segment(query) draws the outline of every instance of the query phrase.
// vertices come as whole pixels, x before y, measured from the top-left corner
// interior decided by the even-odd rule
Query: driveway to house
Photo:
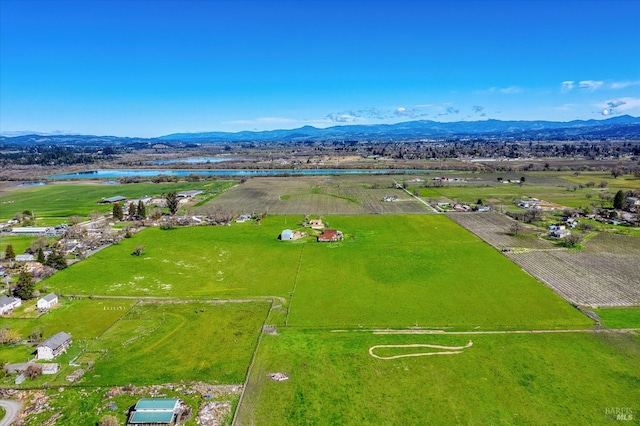
[[[5,415],[0,421],[0,426],[10,426],[13,422],[17,416],[21,409],[21,404],[15,401],[7,400],[0,400],[0,404],[6,411]]]

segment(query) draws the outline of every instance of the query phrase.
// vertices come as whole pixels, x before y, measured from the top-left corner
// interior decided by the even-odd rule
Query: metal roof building
[[[128,422],[131,425],[159,425],[170,424],[174,419],[175,412],[178,407],[179,401],[177,398],[145,398],[138,401]]]

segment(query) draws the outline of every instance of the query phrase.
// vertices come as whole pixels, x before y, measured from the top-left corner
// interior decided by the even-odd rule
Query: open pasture
[[[253,178],[221,195],[209,203],[236,214],[249,213],[262,213],[292,215],[337,215],[392,214],[422,214],[431,212],[427,208],[404,192],[393,187],[393,176],[318,176],[287,178],[275,177]],[[391,202],[382,201],[387,196],[395,196],[398,200]]]
[[[238,424],[283,425],[316,424],[320,425],[479,424],[603,424],[606,420],[606,407],[632,407],[634,414],[639,409],[640,393],[640,344],[630,335],[576,333],[473,335],[376,335],[365,332],[337,332],[293,329],[283,329],[278,336],[264,336],[248,384],[237,420]],[[390,360],[376,359],[369,354],[369,349],[375,345],[427,344],[464,347],[470,340],[474,343],[459,354],[399,358]],[[284,372],[291,378],[287,381],[276,382],[269,379],[268,373]],[[388,350],[387,355],[403,353],[399,350]]]
[[[590,321],[499,253],[443,215],[331,217],[331,225],[346,233],[343,243],[305,244],[287,325],[307,327],[451,327],[492,329],[586,327]]]
[[[238,384],[243,383],[261,328],[270,306],[269,302],[237,303],[142,303],[138,304],[103,335],[88,346],[88,352],[100,352],[101,356],[97,360],[91,373],[85,375],[83,384],[94,386],[110,385],[176,383],[183,381],[202,381],[213,384]]]
[[[124,299],[101,299],[97,300],[60,298],[60,305],[49,312],[37,318],[2,318],[2,326],[16,331],[23,340],[33,333],[42,333],[44,339],[61,331],[69,333],[75,341],[94,339],[101,335],[121,317],[126,314],[136,301]],[[23,362],[32,357],[31,353],[36,349],[34,345],[18,345],[14,347],[0,345],[0,360],[12,362]]]
[[[196,227],[168,230],[148,229],[56,274],[43,282],[51,289],[65,294],[149,296],[184,298],[241,298],[261,296],[293,297],[288,324],[298,326],[447,327],[518,328],[588,326],[590,321],[493,249],[443,215],[423,215],[401,216],[382,215],[361,217],[343,216],[326,217],[332,226],[343,231],[346,240],[338,243],[316,243],[314,237],[292,242],[277,241],[277,236],[283,228],[295,229],[302,217],[282,216],[267,216],[259,226],[253,223],[235,224],[229,227]],[[146,246],[141,257],[132,256],[131,252],[138,245]]]
[[[296,227],[301,217],[275,218],[267,217],[260,226],[248,222],[227,227],[192,227],[167,230],[152,228],[139,233],[133,237],[99,252],[87,259],[59,272],[45,281],[48,288],[68,294],[101,295],[153,296],[180,298],[237,298],[256,296],[286,296],[293,286],[302,245],[281,243],[277,238],[283,227]],[[138,257],[131,254],[138,245],[144,245],[143,254]]]
[[[156,196],[173,191],[180,191],[194,189],[201,189],[212,191],[225,189],[233,184],[229,181],[199,182],[157,183],[105,184],[102,180],[91,183],[55,183],[42,186],[33,186],[4,188],[0,194],[0,219],[4,220],[13,218],[15,214],[28,210],[34,213],[39,224],[56,224],[62,222],[66,222],[69,216],[76,215],[86,218],[93,210],[104,214],[111,211],[112,205],[97,204],[101,199],[119,195],[130,198],[137,198],[145,196]]]

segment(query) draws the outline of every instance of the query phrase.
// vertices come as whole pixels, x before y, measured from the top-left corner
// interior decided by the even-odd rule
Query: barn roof
[[[57,299],[58,296],[54,293],[50,293],[40,299],[47,301],[48,302],[54,301],[53,300]]]
[[[60,332],[52,336],[47,339],[40,344],[39,347],[48,347],[54,350],[61,346],[69,340],[71,339],[71,335],[65,332]]]

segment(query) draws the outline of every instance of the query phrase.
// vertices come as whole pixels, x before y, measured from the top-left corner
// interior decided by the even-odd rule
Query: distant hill
[[[640,117],[625,115],[602,120],[578,120],[567,122],[539,121],[504,121],[491,119],[482,121],[439,122],[427,120],[412,121],[395,124],[365,125],[348,125],[319,128],[308,126],[295,129],[252,132],[248,131],[234,133],[226,132],[177,133],[155,138],[132,138],[108,136],[76,135],[26,135],[10,137],[0,137],[0,143],[22,145],[92,145],[97,146],[122,145],[143,147],[159,143],[170,143],[175,146],[213,142],[235,142],[340,141],[348,140],[369,141],[386,141],[436,139],[458,140],[462,139],[499,140],[589,140],[612,139],[640,139]]]
[[[603,120],[578,120],[567,122],[539,121],[503,121],[494,119],[481,121],[439,122],[427,120],[413,121],[389,125],[352,125],[336,126],[323,129],[307,126],[295,129],[252,132],[247,131],[235,133],[220,132],[182,133],[173,134],[160,137],[160,140],[211,142],[314,140],[387,140],[437,138],[537,139],[542,140],[596,138],[640,138],[640,118],[625,115]]]

